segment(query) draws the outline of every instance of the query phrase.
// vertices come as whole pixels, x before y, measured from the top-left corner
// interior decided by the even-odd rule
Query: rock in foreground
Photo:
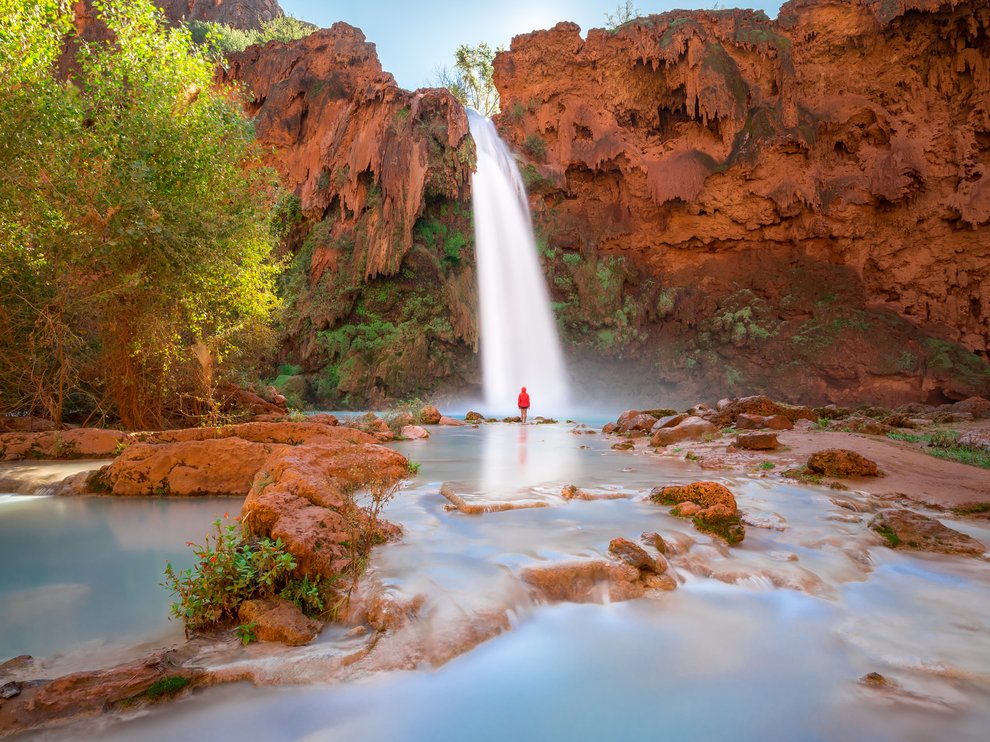
[[[673,589],[677,585],[667,574],[661,577],[649,572],[644,572],[628,564],[595,560],[526,568],[521,573],[522,579],[536,589],[545,599],[580,603],[609,601],[616,602],[642,597],[648,589]]]
[[[723,485],[713,482],[702,481],[683,486],[670,486],[654,489],[650,495],[650,499],[661,504],[673,505],[672,514],[683,517],[692,517],[694,525],[698,530],[718,536],[731,545],[741,542],[746,535],[733,494]]]
[[[879,512],[870,523],[870,528],[884,538],[890,548],[940,553],[981,556],[986,550],[983,544],[969,536],[949,528],[937,520],[906,509],[890,509]]]
[[[237,617],[243,625],[253,624],[251,632],[256,640],[267,642],[279,642],[292,646],[307,644],[315,638],[322,626],[320,622],[306,617],[298,607],[290,601],[278,599],[279,600],[249,600],[241,603]]]
[[[881,475],[876,463],[857,453],[846,449],[826,449],[813,454],[810,458],[807,465],[812,472],[826,476],[841,478],[860,477],[875,477]]]
[[[704,435],[716,432],[718,428],[713,423],[696,416],[689,416],[674,426],[657,429],[651,436],[650,444],[655,447],[661,447],[687,440],[701,439]]]

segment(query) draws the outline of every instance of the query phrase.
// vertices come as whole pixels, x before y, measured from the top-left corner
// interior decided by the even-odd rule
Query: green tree
[[[444,66],[437,70],[434,82],[437,87],[446,87],[463,105],[472,107],[487,117],[497,114],[500,109],[499,94],[493,80],[493,63],[495,55],[504,49],[500,47],[493,50],[487,43],[483,42],[475,46],[461,44],[455,52],[455,61],[453,71]]]
[[[623,25],[642,16],[642,10],[634,6],[632,0],[626,0],[623,4],[618,5],[613,13],[605,12],[605,21],[606,29],[613,32]]]
[[[116,39],[110,44],[80,43],[78,75],[69,83],[54,76],[63,36],[72,23],[71,7],[63,1],[0,0],[0,72],[13,83],[0,88],[0,230],[0,408],[47,415],[58,421],[67,405],[113,417],[132,428],[166,425],[182,411],[205,412],[218,379],[265,328],[275,303],[269,215],[276,188],[273,173],[262,167],[250,126],[233,91],[213,87],[213,63],[194,45],[187,28],[167,29],[160,11],[147,0],[96,0],[93,5]]]
[[[309,35],[316,29],[314,25],[290,16],[283,15],[262,23],[259,29],[241,29],[222,24],[195,20],[186,22],[195,43],[209,48],[214,56],[224,57],[231,53],[240,52],[252,45],[262,45],[272,40],[286,43]]]

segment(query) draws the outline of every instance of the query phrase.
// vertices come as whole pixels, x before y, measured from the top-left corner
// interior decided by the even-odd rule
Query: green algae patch
[[[188,678],[181,676],[167,676],[154,683],[146,692],[147,698],[151,700],[157,700],[174,696],[188,686],[191,682]]]
[[[685,486],[670,486],[654,489],[649,496],[651,500],[659,504],[673,505],[672,514],[679,517],[690,517],[697,530],[722,538],[730,545],[738,544],[745,538],[745,529],[740,517],[734,496],[725,486],[714,482],[696,482]]]

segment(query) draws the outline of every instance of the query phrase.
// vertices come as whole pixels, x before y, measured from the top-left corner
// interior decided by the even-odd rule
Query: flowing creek
[[[398,601],[423,597],[417,616],[373,647],[347,675],[321,666],[369,644],[370,638],[330,626],[313,646],[294,649],[251,644],[236,661],[218,656],[216,664],[262,663],[269,678],[286,684],[256,687],[245,682],[209,688],[126,721],[103,720],[86,732],[118,740],[230,739],[383,740],[609,739],[613,738],[877,740],[984,739],[990,724],[990,576],[986,561],[891,552],[865,527],[870,515],[854,512],[869,505],[865,495],[787,484],[775,478],[700,471],[695,464],[644,452],[614,452],[600,435],[573,435],[571,425],[497,425],[431,429],[432,439],[393,444],[422,468],[387,507],[385,517],[404,526],[402,541],[376,549],[367,579]],[[183,561],[186,540],[200,540],[217,514],[236,508],[234,501],[125,501],[96,498],[73,500],[6,498],[0,505],[0,557],[3,561],[1,654],[49,656],[93,642],[117,647],[119,635],[160,643],[178,640],[182,630],[166,621],[168,597],[159,586],[164,560]],[[653,531],[692,548],[671,562],[682,583],[677,589],[622,603],[550,604],[536,599],[517,574],[528,566],[607,556],[608,540]],[[745,542],[729,550],[643,498],[653,486],[715,478],[731,487],[748,523]],[[470,502],[543,501],[548,507],[469,515],[445,509],[442,482]],[[628,494],[628,499],[565,501],[559,494],[565,483],[598,493]],[[986,521],[943,521],[990,544]],[[875,671],[897,684],[897,690],[866,687],[858,679]],[[65,596],[26,602],[9,599],[53,587]],[[51,739],[78,738],[77,728],[47,734]]]
[[[170,594],[160,585],[166,560],[183,569],[194,563],[187,541],[201,541],[212,521],[227,511],[238,511],[241,503],[236,499],[170,500],[150,499],[60,498],[44,495],[0,494],[0,661],[28,653],[41,660],[34,668],[42,677],[50,677],[111,664],[138,656],[147,650],[183,640],[182,625],[169,620]],[[34,463],[29,476],[20,465],[4,465],[0,474],[16,472],[25,488],[33,476],[43,490],[53,471],[63,476],[107,463]]]

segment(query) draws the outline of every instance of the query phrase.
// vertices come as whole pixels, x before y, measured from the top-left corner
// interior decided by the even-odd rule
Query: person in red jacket
[[[530,398],[527,392],[526,387],[522,387],[518,399],[518,405],[520,412],[521,422],[526,425],[528,410],[530,406]]]

